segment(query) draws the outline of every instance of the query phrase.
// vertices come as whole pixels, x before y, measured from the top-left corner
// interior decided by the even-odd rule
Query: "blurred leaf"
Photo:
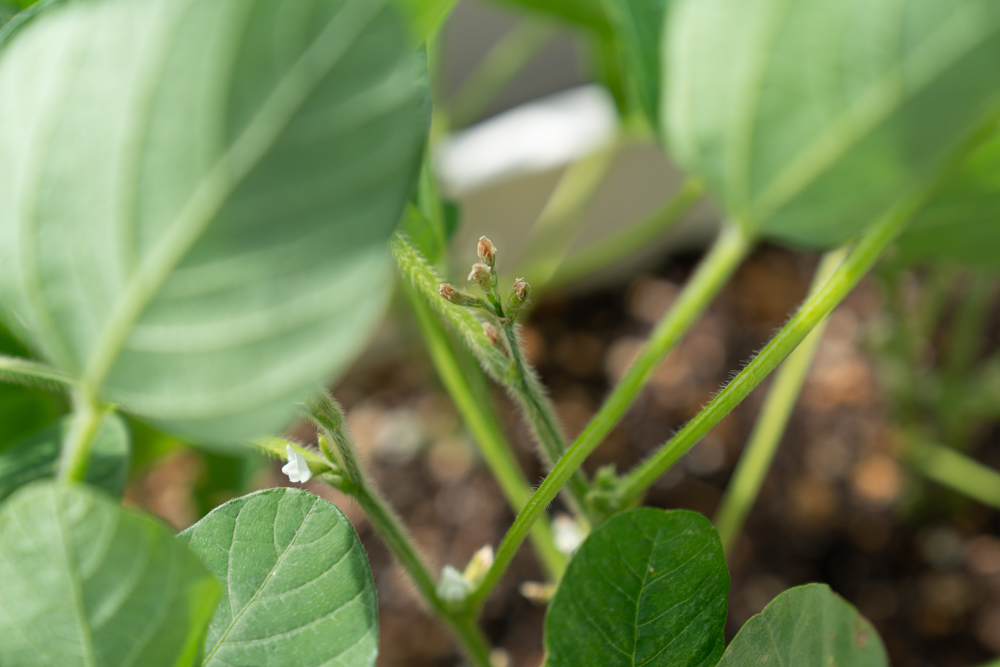
[[[992,269],[1000,269],[1000,134],[996,134],[973,153],[963,167],[928,205],[917,214],[898,242],[907,261],[916,261],[925,259],[950,261]]]
[[[76,376],[96,394],[167,429],[201,441],[236,442],[282,429],[292,419],[296,402],[347,365],[367,341],[382,314],[391,284],[386,243],[411,192],[426,132],[428,103],[403,22],[386,0],[261,0],[250,4],[217,0],[109,0],[75,4],[47,14],[12,43],[0,63],[0,115],[26,119],[14,128],[0,127],[0,290],[9,309],[7,319],[55,365]]]
[[[37,389],[7,384],[0,382],[0,455],[9,447],[38,432],[55,421],[58,417],[66,411],[66,401],[61,395]],[[27,357],[28,351],[10,336],[6,330],[0,325],[0,354],[22,357]]]
[[[402,7],[410,20],[412,31],[417,43],[421,43],[433,37],[450,14],[457,0],[395,0]]]
[[[517,6],[523,9],[536,12],[590,30],[596,30],[600,32],[610,32],[611,28],[601,0],[494,0],[502,4]]]
[[[308,664],[334,664],[349,667],[374,665],[377,649],[378,629],[375,590],[365,553],[350,523],[334,505],[307,492],[290,488],[273,488],[227,502],[180,535],[223,584],[224,596],[212,620],[205,646],[205,665],[265,665],[297,667]]]
[[[806,3],[781,0],[676,0],[667,29],[665,133],[681,166],[705,179],[734,222],[778,240],[815,247],[832,246],[851,238],[907,193],[925,186],[959,145],[997,112],[1000,87],[995,64],[1000,61],[1000,4],[987,0],[913,0],[903,3],[874,3],[863,0],[814,0]]]
[[[219,598],[219,585],[196,557],[170,531],[154,519],[123,508],[102,493],[84,487],[41,482],[19,490],[0,508],[0,638],[0,664],[21,666],[162,667],[196,664],[207,624]]]
[[[882,642],[874,628],[850,605],[824,585],[811,584],[788,590],[780,594],[759,614],[747,621],[727,649],[719,667],[758,667],[762,664],[845,667],[886,667],[888,662]]]
[[[641,108],[654,128],[660,125],[660,106],[662,39],[667,12],[670,0],[604,0],[614,29],[618,36],[617,42],[620,46],[624,60],[623,70]]]
[[[545,643],[550,667],[600,664],[604,667],[714,666],[723,652],[729,577],[719,537],[706,517],[694,512],[640,508],[621,513],[594,530],[573,557],[545,616]]]
[[[4,2],[0,0],[0,46],[4,46],[8,42],[20,31],[26,27],[33,21],[47,12],[70,2],[80,1],[82,0],[41,0],[37,2],[21,2],[19,7],[17,3]],[[4,16],[9,11],[10,15]]]
[[[56,474],[61,444],[70,427],[72,417],[65,417],[57,423],[28,439],[0,452],[0,501],[22,486],[39,479],[52,477]],[[119,498],[123,492],[129,468],[129,435],[127,427],[121,417],[115,414],[109,414],[105,418],[93,442],[85,482]]]

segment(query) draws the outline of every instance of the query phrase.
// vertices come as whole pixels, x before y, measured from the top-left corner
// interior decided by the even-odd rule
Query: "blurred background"
[[[996,280],[960,267],[937,267],[869,277],[834,314],[764,490],[732,555],[729,636],[784,588],[812,581],[827,582],[878,626],[896,667],[969,667],[1000,654],[1000,512],[934,484],[900,454],[913,420],[987,466],[1000,469],[1000,435],[992,387],[1000,327]],[[638,120],[619,117],[612,77],[601,66],[600,41],[593,32],[527,12],[516,2],[461,1],[448,23],[431,61],[438,74],[437,106],[446,112],[435,133],[434,164],[443,192],[454,202],[460,224],[452,246],[453,279],[461,282],[475,258],[475,240],[484,233],[496,243],[502,279],[526,274],[537,290],[524,333],[529,352],[556,404],[569,438],[581,430],[682,286],[719,223],[710,202],[693,204],[667,234],[664,205],[688,187]],[[368,351],[333,390],[345,407],[361,454],[435,567],[463,564],[483,544],[496,545],[513,518],[435,375],[405,304],[400,299]],[[610,462],[625,470],[670,436],[780,327],[805,294],[818,257],[765,245],[756,250],[679,348],[668,358],[625,419],[587,464],[589,473]],[[213,507],[248,490],[288,483],[273,461],[201,452],[135,424],[136,456],[127,498],[183,529]],[[359,531],[371,559],[380,600],[381,658],[384,666],[455,666],[462,662],[444,627],[421,610],[416,596],[353,502],[316,483],[308,488],[336,502]],[[714,513],[766,392],[767,382],[651,490],[647,504]],[[486,609],[485,629],[516,667],[540,665],[543,609],[522,597],[518,583],[542,578],[530,552],[525,549]],[[542,478],[528,431],[501,390],[493,396],[530,480]],[[629,228],[641,231],[622,252],[592,253]],[[902,340],[903,322],[920,319],[919,338]],[[984,387],[976,406],[967,406],[961,388]],[[955,323],[972,318],[966,339],[955,342]],[[304,425],[294,435],[312,437]]]

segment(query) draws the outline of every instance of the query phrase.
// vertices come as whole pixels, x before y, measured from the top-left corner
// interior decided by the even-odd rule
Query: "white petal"
[[[291,482],[296,483],[304,483],[310,480],[312,475],[305,458],[297,451],[293,449],[290,445],[286,445],[286,450],[288,457],[288,463],[281,468],[282,472],[288,476]]]

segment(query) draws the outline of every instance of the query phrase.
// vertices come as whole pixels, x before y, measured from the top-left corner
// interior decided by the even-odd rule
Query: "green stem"
[[[556,464],[515,520],[498,548],[494,564],[481,584],[470,598],[470,603],[477,606],[482,604],[499,581],[534,523],[587,458],[621,419],[635,398],[648,381],[656,367],[695,321],[743,259],[751,245],[751,238],[737,228],[727,228],[698,268],[674,306],[655,329],[648,343],[596,415]]]
[[[903,445],[902,458],[910,465],[930,479],[946,487],[996,509],[1000,509],[1000,473],[947,446],[926,442],[914,437],[907,437]]]
[[[619,151],[622,141],[617,139],[571,164],[566,168],[531,231],[527,246],[528,250],[517,271],[536,289],[543,289],[554,276],[565,258],[583,220],[586,208],[593,199]]]
[[[492,406],[482,373],[478,368],[471,372],[461,363],[444,327],[423,300],[409,284],[404,284],[404,290],[422,333],[433,363],[441,380],[477,444],[480,452],[512,509],[518,513],[531,495],[531,488],[514,455]],[[548,578],[554,582],[559,580],[565,568],[566,559],[557,549],[548,522],[538,522],[532,529],[530,537],[537,556]]]
[[[486,110],[492,101],[535,56],[554,34],[554,28],[531,17],[522,20],[505,34],[489,51],[453,98],[449,106],[453,127],[460,128],[475,122]]]
[[[550,448],[561,453],[566,448],[551,402],[542,390],[534,374],[523,361],[519,346],[511,345],[512,362],[485,334],[481,323],[468,309],[448,302],[439,295],[438,289],[442,281],[435,271],[403,234],[396,233],[390,243],[394,257],[403,275],[434,310],[456,329],[471,352],[476,355],[485,371],[497,382],[508,389],[532,428],[544,452]],[[573,502],[579,509],[586,507],[585,500],[586,492],[583,485],[571,490],[576,496]]]
[[[54,368],[27,359],[0,354],[0,381],[5,382],[55,391],[63,391],[72,387],[74,382],[70,376]]]
[[[822,288],[812,294],[791,319],[752,361],[697,415],[680,431],[651,457],[622,480],[615,495],[618,506],[624,506],[641,495],[710,430],[727,415],[821,322],[826,318],[868,272],[903,229],[914,211],[929,197],[933,189],[929,188],[919,195],[909,199],[868,228],[849,256]]]
[[[602,268],[633,254],[672,229],[701,198],[705,187],[698,179],[688,179],[661,208],[642,221],[569,255],[561,265],[546,287],[569,284],[580,279],[591,275]]]
[[[721,503],[715,522],[724,550],[729,551],[758,495],[798,398],[825,328],[825,321],[817,325],[782,365],[773,382],[750,437]],[[838,250],[826,254],[816,270],[811,291],[815,290],[827,280],[846,255],[846,250]]]
[[[515,393],[538,443],[546,464],[549,470],[568,448],[553,407],[534,371],[527,363],[524,357],[519,334],[514,323],[510,323],[502,326],[514,365],[515,379],[509,386]],[[590,523],[592,519],[587,498],[590,486],[582,473],[578,468],[569,479],[568,498],[578,517]]]
[[[335,452],[343,477],[323,475],[324,479],[344,492],[354,497],[381,538],[410,576],[421,596],[431,609],[451,626],[471,661],[479,667],[489,667],[490,644],[470,616],[461,614],[447,605],[437,594],[435,580],[400,518],[380,494],[364,472],[355,454],[353,445],[344,427],[343,413],[337,404],[324,392],[310,404],[310,415],[319,426],[324,429],[336,448]]]
[[[62,444],[58,478],[63,483],[82,482],[85,478],[92,446],[104,417],[111,408],[100,405],[88,395],[83,392],[74,392],[74,412],[70,428],[66,435]]]

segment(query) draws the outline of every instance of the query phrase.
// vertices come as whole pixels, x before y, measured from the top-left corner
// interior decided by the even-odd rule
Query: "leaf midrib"
[[[171,274],[206,230],[234,190],[268,152],[320,81],[339,61],[361,32],[378,13],[387,0],[349,0],[331,18],[323,29],[282,78],[239,136],[220,157],[168,227],[163,239],[133,275],[123,298],[119,300],[107,322],[83,374],[83,385],[96,396],[122,350],[132,329]],[[321,71],[317,73],[312,66],[317,58],[323,58]],[[342,30],[348,33],[336,39],[336,33]]]

